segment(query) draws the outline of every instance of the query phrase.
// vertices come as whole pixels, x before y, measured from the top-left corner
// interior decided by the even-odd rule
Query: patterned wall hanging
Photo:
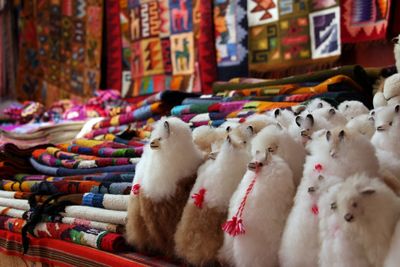
[[[27,50],[20,49],[20,61],[19,86],[19,96],[24,99],[34,99],[49,103],[59,98],[88,98],[99,86],[100,76],[103,6],[102,0],[38,0],[36,1],[24,1],[24,11],[29,5],[34,14],[28,20],[23,18],[21,22],[23,30],[27,30],[26,25],[30,25],[32,34],[36,30],[36,36],[28,36],[37,46]],[[28,62],[37,62],[28,69],[24,63],[28,54],[30,56]],[[23,88],[29,88],[28,91],[36,91],[35,95],[24,93],[28,90]],[[32,69],[34,65],[38,70]],[[24,41],[26,36],[21,37]]]
[[[131,51],[131,59],[132,91],[130,94],[134,95],[145,94],[162,91],[168,89],[188,91],[200,91],[199,79],[194,79],[198,74],[197,53],[197,44],[199,36],[200,26],[200,0],[190,1],[192,0],[130,0],[128,4],[130,19]]]
[[[115,89],[121,92],[122,82],[122,40],[120,17],[120,3],[117,1],[105,1],[104,6],[105,10],[106,36],[106,60],[105,64],[106,68],[106,75],[105,80],[106,84],[106,88]]]
[[[248,0],[249,40],[249,66],[250,70],[261,72],[286,68],[297,65],[315,63],[314,59],[319,59],[336,56],[340,54],[340,14],[337,0]]]
[[[121,94],[126,96],[128,92],[131,85],[131,70],[130,66],[131,54],[131,50],[130,17],[130,11],[128,7],[128,0],[120,0],[120,17],[122,45],[122,87]]]
[[[214,0],[214,23],[215,35],[216,53],[218,72],[218,80],[225,81],[235,77],[246,77],[248,74],[248,46],[247,33],[248,25],[246,13],[247,7],[247,0]]]
[[[42,68],[41,70],[38,55],[38,48],[36,28],[35,23],[36,5],[34,5],[33,1],[26,1],[24,5],[20,7],[19,20],[19,60],[17,76],[17,96],[19,100],[32,99],[40,99],[41,91],[41,87],[40,80],[43,75]]]
[[[382,39],[386,37],[389,19],[391,3],[391,0],[341,0],[341,5],[342,13],[341,17],[342,29],[342,42],[351,43],[363,41],[368,41]],[[398,14],[394,15],[398,17]]]

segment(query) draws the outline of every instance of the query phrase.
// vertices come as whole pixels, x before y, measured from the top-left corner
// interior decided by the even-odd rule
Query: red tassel
[[[194,201],[195,206],[196,206],[201,209],[204,201],[204,198],[206,191],[204,188],[201,188],[198,193],[193,194],[191,197],[191,198],[195,200]]]
[[[134,195],[138,195],[140,190],[140,184],[136,184],[132,186],[131,191]]]
[[[311,208],[311,212],[316,216],[319,214],[319,209],[317,205],[318,204],[313,204]]]
[[[317,172],[321,172],[323,168],[321,164],[320,165],[319,163],[315,165],[314,168]]]
[[[238,219],[235,215],[232,219],[225,222],[222,227],[222,230],[232,236],[235,236],[246,233],[245,232],[245,231],[242,220],[241,218]]]

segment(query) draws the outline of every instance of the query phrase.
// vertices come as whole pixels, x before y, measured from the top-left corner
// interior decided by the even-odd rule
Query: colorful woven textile
[[[26,210],[15,209],[13,208],[0,206],[0,216],[4,215],[15,218],[22,218],[26,211]]]
[[[343,0],[340,2],[342,11],[341,16],[342,32],[341,36],[343,42],[352,43],[382,39],[386,39],[390,13],[391,0]]]
[[[5,198],[0,197],[0,206],[14,208],[14,209],[25,210],[29,210],[30,206],[29,205],[28,200],[23,199]]]
[[[132,77],[133,95],[154,93],[169,89],[185,91],[201,90],[192,84],[196,74],[196,60],[198,33],[201,29],[199,24],[200,22],[198,18],[200,2],[202,2],[197,0],[193,1],[181,0],[177,1],[165,0],[159,1],[130,1],[128,7],[130,16],[131,46],[131,71]]]
[[[90,220],[107,223],[119,224],[124,225],[126,222],[127,216],[127,212],[125,211],[108,210],[94,207],[84,206],[80,206],[67,206],[64,212],[60,214],[67,217],[79,218],[82,219]]]
[[[54,176],[63,176],[80,175],[100,173],[109,172],[135,172],[135,164],[121,165],[114,166],[98,167],[86,169],[72,169],[61,167],[51,167],[42,164],[36,161],[35,159],[31,158],[30,161],[32,165],[37,171],[47,175]]]
[[[289,0],[279,1],[275,0],[267,1],[268,4],[263,4],[259,1],[255,0],[248,0],[249,42],[249,66],[250,70],[259,71],[267,71],[290,67],[295,65],[317,63],[313,60],[340,55],[341,51],[340,34],[340,11],[336,0],[326,1],[321,0],[311,1],[301,0],[297,1]]]
[[[105,1],[104,3],[106,27],[106,45],[105,49],[107,54],[105,65],[107,69],[106,82],[107,88],[112,88],[120,91],[122,84],[122,76],[121,78],[122,70],[122,39],[120,23],[120,5],[119,1]]]
[[[92,155],[102,157],[136,157],[141,155],[143,150],[143,148],[142,147],[130,148],[123,148],[101,147],[88,147],[72,144],[73,145],[67,144],[63,144],[58,146],[61,150],[69,152],[81,154]]]
[[[117,195],[105,194],[101,194],[85,193],[82,199],[82,205],[95,207],[108,209],[109,210],[115,210],[126,211],[128,205],[129,195]],[[1,198],[0,199],[0,205],[2,205]]]
[[[137,109],[130,113],[118,115],[102,121],[98,123],[94,126],[94,129],[104,128],[106,127],[123,125],[137,121],[145,120],[155,115],[161,114],[165,111],[165,107],[159,102],[158,102]]]
[[[124,239],[122,235],[102,230],[96,229],[83,225],[76,225],[60,223],[45,222],[45,223],[38,223],[33,231],[34,237],[58,239],[77,244],[93,247],[102,250],[112,252],[124,251],[127,248]],[[26,222],[25,220],[13,218],[9,216],[0,215],[0,229],[4,230],[8,230],[19,234]]]
[[[69,158],[65,159],[65,157],[60,156],[64,154],[57,154],[61,157],[58,158],[46,152],[46,150],[38,149],[40,150],[35,150],[32,154],[33,158],[40,163],[55,167],[62,167],[74,169],[87,169],[100,167],[113,166],[133,164],[135,162],[129,158],[104,158],[92,157],[92,159],[88,159],[86,155],[82,160],[78,154],[75,158]]]
[[[123,227],[124,226],[115,224],[99,222],[95,221],[82,219],[69,217],[62,217],[61,222],[65,224],[76,225],[83,225],[92,228],[107,231],[115,233],[123,233]]]
[[[20,54],[19,85],[19,96],[23,99],[37,99],[42,98],[43,103],[51,103],[55,100],[71,96],[89,96],[99,88],[100,74],[101,49],[103,4],[102,0],[91,1],[83,0],[74,5],[75,1],[47,1],[31,2],[23,6],[23,13],[27,15],[21,16],[22,33],[23,31]]]
[[[214,0],[214,24],[215,40],[218,75],[217,80],[222,81],[226,81],[234,77],[244,77],[248,76],[248,42],[247,38],[248,28],[246,12],[247,8],[247,0],[230,0],[224,1]]]
[[[41,263],[45,266],[63,266],[67,267],[84,266],[93,267],[116,266],[134,266],[143,267],[147,266],[162,267],[171,267],[178,266],[156,257],[150,257],[140,254],[131,252],[127,253],[111,253],[104,251],[100,251],[93,248],[59,240],[48,238],[30,238],[29,249],[26,254],[23,254],[21,235],[4,230],[0,230],[0,251],[4,252],[8,254],[16,255],[24,258],[20,262],[22,263],[28,261],[34,262],[35,266]]]

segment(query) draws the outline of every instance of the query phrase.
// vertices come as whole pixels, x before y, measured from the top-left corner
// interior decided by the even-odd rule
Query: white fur
[[[388,106],[381,109],[375,115],[375,122],[376,130],[371,140],[376,149],[380,149],[391,152],[395,154],[399,157],[400,155],[400,136],[398,135],[400,128],[400,112],[395,112],[395,106]],[[377,129],[381,129],[380,131]]]
[[[317,204],[319,199],[319,194],[332,185],[338,182],[334,177],[346,178],[350,175],[360,171],[364,171],[375,176],[378,173],[379,165],[373,148],[368,139],[361,135],[345,129],[345,136],[343,140],[336,145],[333,142],[341,130],[340,128],[333,131],[329,142],[326,137],[327,130],[321,130],[313,133],[311,142],[306,146],[310,154],[306,159],[303,173],[303,177],[297,190],[294,206],[289,216],[284,235],[280,254],[281,266],[285,267],[298,266],[317,266],[319,249],[318,232],[318,218],[310,211],[312,206]],[[314,186],[315,192],[310,194],[307,189]],[[317,164],[322,166],[321,170],[316,169]],[[330,153],[335,152],[334,158]]]
[[[376,92],[373,98],[373,105],[375,109],[378,108],[386,106],[388,104],[383,93],[384,92]]]
[[[247,165],[251,158],[248,149],[249,144],[243,144],[243,140],[232,140],[231,142],[225,141],[222,146],[215,160],[211,160],[207,161],[208,166],[204,168],[199,168],[197,180],[191,192],[191,195],[198,193],[201,188],[204,188],[206,191],[204,199],[204,205],[211,208],[216,208],[225,213],[228,208],[230,199],[246,170]],[[189,201],[194,202],[191,198]],[[232,142],[238,142],[235,144]]]
[[[278,109],[279,111],[274,110],[273,115],[277,121],[281,124],[281,126],[287,129],[292,123],[294,120],[295,116],[293,112],[287,109]]]
[[[356,101],[352,100],[354,101],[345,101],[341,103],[338,107],[338,110],[345,116],[347,120],[353,119],[353,118],[363,114],[368,114],[369,110],[368,109],[362,102]]]
[[[294,184],[297,186],[300,182],[302,176],[303,170],[303,166],[305,161],[306,153],[305,149],[302,145],[297,142],[288,134],[286,130],[280,128],[274,125],[270,125],[262,130],[252,141],[252,156],[254,157],[257,151],[263,151],[267,148],[272,147],[277,150],[272,153],[279,156],[287,162],[291,169],[293,173]]]
[[[275,124],[277,121],[271,117],[264,114],[254,114],[245,119],[247,120],[244,122],[248,125],[250,125],[254,128],[254,132],[257,133],[267,126],[273,124]]]
[[[326,120],[325,118],[321,117],[315,118],[317,117],[312,116],[312,114],[307,111],[304,111],[294,119],[288,129],[289,134],[299,143],[305,145],[309,140],[309,138],[301,135],[301,131],[306,131],[308,136],[311,136],[313,132],[323,129],[329,128],[329,124]],[[313,119],[313,123],[310,119],[309,115],[311,115]]]
[[[278,266],[278,252],[280,245],[281,237],[287,216],[291,208],[295,189],[293,182],[292,173],[289,167],[280,157],[268,155],[271,157],[257,175],[256,181],[252,191],[248,196],[242,217],[245,230],[244,234],[233,237],[225,234],[225,242],[220,255],[229,262],[232,259],[235,266]],[[228,218],[234,216],[244,196],[249,185],[256,174],[249,170],[243,178],[231,200],[230,205]]]
[[[194,142],[199,149],[203,151],[204,154],[207,154],[211,152],[216,148],[213,144],[217,144],[221,145],[227,134],[227,133],[224,129],[220,128],[213,128],[209,126],[205,125],[203,125],[194,129],[192,133],[193,139]]]
[[[390,244],[388,253],[385,260],[384,267],[398,267],[400,262],[400,252],[399,254],[400,248],[400,221],[398,221],[396,225],[395,231],[392,237],[391,244]]]
[[[144,156],[147,162],[143,163],[143,177],[142,186],[143,192],[147,197],[151,198],[156,202],[173,195],[176,190],[176,185],[181,179],[192,176],[196,173],[197,169],[202,162],[202,155],[193,142],[189,126],[178,118],[171,117],[169,118],[164,118],[157,122],[151,135],[150,141],[158,138],[162,138],[159,150],[154,150],[150,148],[145,149]],[[168,121],[170,126],[170,134],[169,137],[164,126],[164,121]]]
[[[384,83],[383,93],[385,98],[388,102],[388,104],[394,104],[388,101],[391,101],[389,100],[397,96],[400,96],[400,73],[396,73],[387,78],[386,79]]]
[[[384,260],[388,252],[394,230],[400,214],[400,200],[391,189],[389,189],[379,178],[373,178],[364,174],[356,174],[346,180],[342,185],[337,195],[337,202],[340,227],[344,235],[353,245],[362,247],[362,254],[371,266],[383,266]],[[350,214],[354,218],[349,222],[344,219]]]
[[[337,211],[337,207],[333,207],[333,205],[337,205],[337,194],[341,187],[342,183],[338,183],[330,188],[327,192],[322,194],[318,202],[319,212],[319,235],[321,247],[319,255],[319,266],[342,267],[342,266],[361,267],[372,267],[363,256],[362,246],[353,244],[340,228],[340,218]]]
[[[400,73],[400,39],[399,41],[400,37],[400,34],[399,34],[397,42],[394,46],[394,53],[396,64],[397,72]]]
[[[399,153],[395,153],[391,151],[383,150],[378,148],[377,150],[376,148],[376,154],[378,158],[380,166],[381,169],[389,171],[395,176],[399,179],[400,179],[400,162]]]
[[[346,126],[347,128],[353,131],[358,132],[363,135],[370,139],[373,135],[375,131],[375,126],[374,119],[368,114],[364,114],[357,116],[347,122]]]
[[[310,113],[317,109],[325,107],[332,107],[332,105],[326,101],[319,98],[314,98],[316,99],[311,100],[307,105],[306,111]]]
[[[347,122],[347,118],[342,114],[333,108],[331,107],[324,107],[314,110],[312,113],[313,117],[317,119],[321,117],[325,119],[328,124],[324,128],[329,129],[340,126],[344,126]]]

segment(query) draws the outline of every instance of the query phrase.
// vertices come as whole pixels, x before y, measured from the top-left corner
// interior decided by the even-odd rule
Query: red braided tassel
[[[245,232],[245,231],[242,220],[241,218],[238,219],[235,215],[232,219],[225,222],[222,227],[222,230],[232,236],[235,236],[246,233]]]
[[[311,211],[316,217],[319,213],[319,209],[317,205],[317,204],[314,203],[311,208]]]
[[[206,191],[204,188],[201,188],[198,193],[193,194],[191,197],[191,198],[195,200],[194,201],[195,206],[196,206],[201,209],[204,201],[204,198]]]
[[[140,184],[136,184],[132,186],[131,191],[134,195],[138,195],[140,190]]]

